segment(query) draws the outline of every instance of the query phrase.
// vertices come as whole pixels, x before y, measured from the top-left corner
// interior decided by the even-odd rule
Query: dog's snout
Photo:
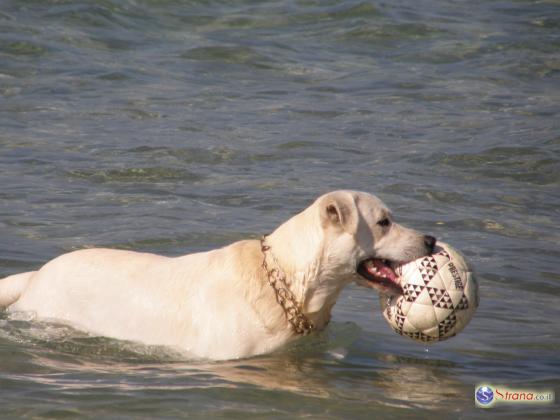
[[[429,235],[425,235],[424,238],[424,242],[430,253],[432,253],[434,249],[437,239],[434,237]]]

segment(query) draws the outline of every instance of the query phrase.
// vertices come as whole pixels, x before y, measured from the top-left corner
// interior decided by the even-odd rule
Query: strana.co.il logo
[[[477,403],[482,405],[485,406],[491,404],[494,399],[494,393],[491,387],[490,387],[486,385],[482,385],[484,386],[479,386],[476,391],[475,396]]]
[[[495,405],[504,403],[509,404],[552,404],[555,400],[555,395],[553,390],[541,390],[519,389],[513,389],[503,385],[480,384],[475,387],[475,403],[477,407],[484,408],[489,408]]]

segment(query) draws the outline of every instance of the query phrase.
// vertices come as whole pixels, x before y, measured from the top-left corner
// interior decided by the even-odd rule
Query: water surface
[[[366,2],[350,0],[311,1],[49,0],[2,0],[0,9],[0,276],[33,269],[60,253],[91,246],[104,246],[176,255],[213,248],[268,232],[324,192],[343,187],[379,194],[403,224],[431,233],[462,250],[474,266],[480,281],[481,305],[472,323],[456,338],[426,348],[393,333],[380,314],[377,295],[353,285],[340,298],[328,331],[270,355],[223,363],[193,362],[171,350],[91,336],[60,325],[0,315],[0,401],[3,417],[164,418],[204,417],[337,418],[470,418],[485,416],[553,418],[558,406],[506,407],[483,413],[473,405],[474,384],[490,382],[525,388],[560,390],[559,328],[560,196],[560,4],[555,1],[418,1]]]

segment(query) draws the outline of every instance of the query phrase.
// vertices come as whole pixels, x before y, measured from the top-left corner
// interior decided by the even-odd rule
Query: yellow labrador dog
[[[391,267],[391,262],[408,261],[432,252],[436,239],[396,224],[389,209],[375,196],[361,192],[342,190],[322,195],[309,207],[287,221],[261,240],[243,240],[216,250],[171,258],[152,254],[110,249],[86,249],[65,254],[50,261],[37,271],[18,274],[0,280],[0,306],[12,311],[32,312],[39,318],[62,321],[95,334],[152,344],[178,347],[194,356],[218,360],[246,357],[270,352],[307,333],[323,329],[329,321],[331,310],[342,288],[352,281],[390,294],[401,292],[398,279]]]

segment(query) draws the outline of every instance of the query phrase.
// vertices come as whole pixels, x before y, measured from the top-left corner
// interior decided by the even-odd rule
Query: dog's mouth
[[[392,267],[391,261],[384,259],[371,258],[363,261],[358,265],[357,273],[367,281],[366,285],[374,288],[385,294],[392,295],[399,295],[403,294],[403,290],[400,284],[399,277]]]

